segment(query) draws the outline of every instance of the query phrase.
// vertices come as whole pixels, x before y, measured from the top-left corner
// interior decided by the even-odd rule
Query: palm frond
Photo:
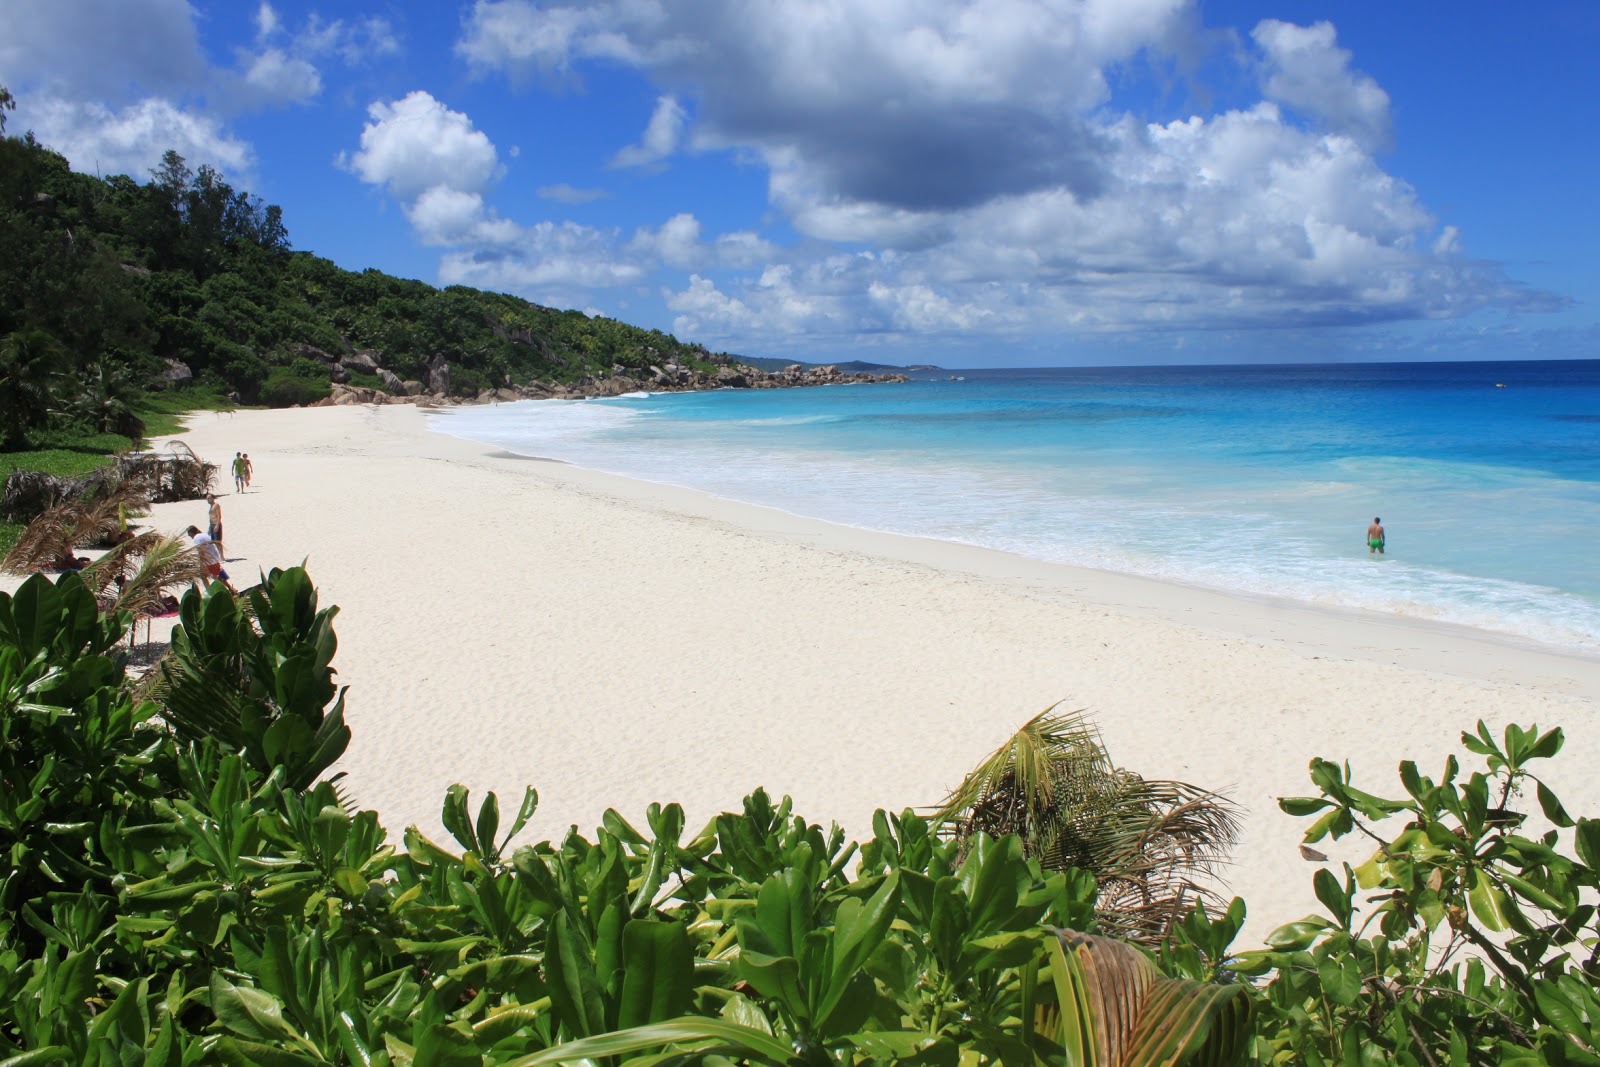
[[[104,610],[114,610],[113,606],[116,596],[114,589],[137,569],[139,561],[162,536],[153,530],[147,532],[115,546],[81,572],[81,578],[102,604]]]
[[[76,532],[83,518],[83,509],[80,505],[69,502],[50,508],[30,521],[0,564],[0,572],[16,575],[24,575],[55,567],[65,558],[73,555]]]
[[[199,548],[180,539],[157,535],[145,548],[136,570],[125,581],[113,604],[113,610],[152,615],[160,612],[170,591],[208,580]]]
[[[202,460],[182,441],[173,441],[164,452],[125,454],[119,458],[119,470],[123,478],[140,478],[149,485],[153,500],[159,503],[199,499],[212,489],[217,469],[216,465]]]
[[[1095,729],[1081,710],[1062,714],[1054,706],[1032,719],[980,764],[932,813],[932,821],[942,835],[964,841],[977,833],[1019,835],[1027,852],[1050,869],[1078,868],[1094,874],[1100,887],[1097,908],[1103,927],[1131,939],[1154,944],[1197,903],[1222,904],[1208,884],[1223,865],[1238,832],[1237,808],[1222,795],[1187,783],[1149,779],[1115,766]]]

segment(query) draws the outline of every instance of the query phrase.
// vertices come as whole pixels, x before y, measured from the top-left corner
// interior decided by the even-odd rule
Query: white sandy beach
[[[865,532],[505,453],[428,431],[422,411],[398,405],[198,415],[184,441],[219,467],[230,567],[239,586],[253,583],[257,569],[306,562],[326,604],[339,604],[337,659],[355,739],[340,766],[357,801],[379,810],[392,835],[411,823],[442,839],[438,805],[451,782],[497,792],[512,808],[528,783],[542,796],[531,835],[560,837],[572,823],[588,832],[610,806],[639,823],[649,801],[681,801],[694,828],[757,786],[793,795],[800,815],[868,835],[872,810],[933,804],[1004,737],[1050,703],[1092,710],[1116,761],[1149,777],[1174,777],[1227,791],[1247,812],[1229,881],[1250,904],[1249,938],[1318,908],[1298,845],[1304,824],[1278,812],[1275,797],[1310,792],[1305,766],[1312,756],[1350,760],[1367,789],[1399,794],[1394,765],[1409,756],[1431,775],[1476,719],[1565,726],[1569,744],[1547,776],[1573,813],[1600,813],[1600,785],[1584,757],[1596,750],[1600,663],[1470,631],[1389,617],[1305,608],[1027,560],[968,547]],[[169,533],[205,520],[203,502],[159,506],[151,522]],[[226,462],[241,449],[255,461],[255,487],[233,496]]]

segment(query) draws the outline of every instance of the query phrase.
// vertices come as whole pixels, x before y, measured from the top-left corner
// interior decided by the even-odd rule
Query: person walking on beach
[[[253,473],[253,467],[247,453],[242,455],[243,464],[244,484],[247,489],[250,486]]]
[[[232,472],[236,487],[236,492],[242,493],[247,485],[246,468],[246,462],[242,453],[236,452],[235,458],[232,462]]]
[[[211,541],[215,542],[219,553],[223,550],[223,527],[222,512],[219,500],[213,493],[207,493],[206,498],[209,506],[208,511],[208,535]]]
[[[1381,518],[1375,517],[1367,532],[1367,539],[1369,547],[1369,555],[1376,554],[1384,554],[1384,550],[1386,537],[1384,528],[1381,524]]]
[[[223,583],[230,593],[237,593],[231,584],[230,577],[224,568],[221,547],[209,534],[201,533],[197,526],[190,525],[185,532],[199,551],[202,563],[208,576]]]

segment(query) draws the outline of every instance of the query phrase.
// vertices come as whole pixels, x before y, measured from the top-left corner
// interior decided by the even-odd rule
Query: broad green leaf
[[[570,1032],[583,1037],[605,1032],[605,1008],[600,978],[596,973],[587,943],[565,912],[558,912],[549,923],[545,952],[545,975],[554,1012]]]
[[[1471,911],[1488,930],[1496,932],[1503,930],[1507,924],[1504,895],[1502,891],[1493,885],[1489,878],[1480,872],[1476,877],[1476,884],[1467,891],[1468,901]]]
[[[279,1000],[263,990],[232,985],[217,969],[211,975],[211,1008],[219,1023],[235,1033],[247,1038],[265,1042],[281,1041],[287,1038],[295,1044],[305,1044],[304,1039],[282,1016],[282,1009]]]
[[[69,1062],[71,1058],[71,1050],[64,1046],[52,1045],[20,1053],[0,1061],[0,1067],[44,1067],[49,1064]]]
[[[794,1059],[794,1051],[790,1046],[758,1030],[711,1018],[688,1017],[569,1042],[507,1063],[502,1067],[541,1067],[609,1056],[618,1056],[671,1044],[703,1052],[719,1051],[735,1057],[784,1067]]]
[[[415,1044],[412,1062],[413,1067],[481,1067],[482,1056],[471,1037],[447,1025],[435,1024],[422,1031]]]
[[[1324,991],[1338,1004],[1347,1005],[1353,1004],[1359,996],[1362,984],[1360,968],[1352,957],[1344,952],[1329,955],[1318,962],[1318,970]]]
[[[233,1067],[326,1067],[326,1061],[306,1053],[285,1049],[280,1046],[223,1036],[216,1044],[215,1051],[223,1062]]]
[[[1579,856],[1585,865],[1592,870],[1600,871],[1600,819],[1580,818],[1577,823],[1575,834],[1575,846]]]
[[[625,1029],[667,1020],[685,1013],[692,997],[694,952],[685,927],[678,923],[633,920],[624,927],[623,944],[625,967],[619,999],[618,1028]]]

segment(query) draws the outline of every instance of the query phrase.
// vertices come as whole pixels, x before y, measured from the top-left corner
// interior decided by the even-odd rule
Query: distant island
[[[820,364],[779,358],[736,355],[731,357],[739,363],[764,371],[781,371],[790,366],[797,365],[807,369],[823,366],[832,366],[842,373],[853,374],[874,374],[915,371],[935,371],[945,369],[931,364],[892,365],[856,360],[826,364]]]

